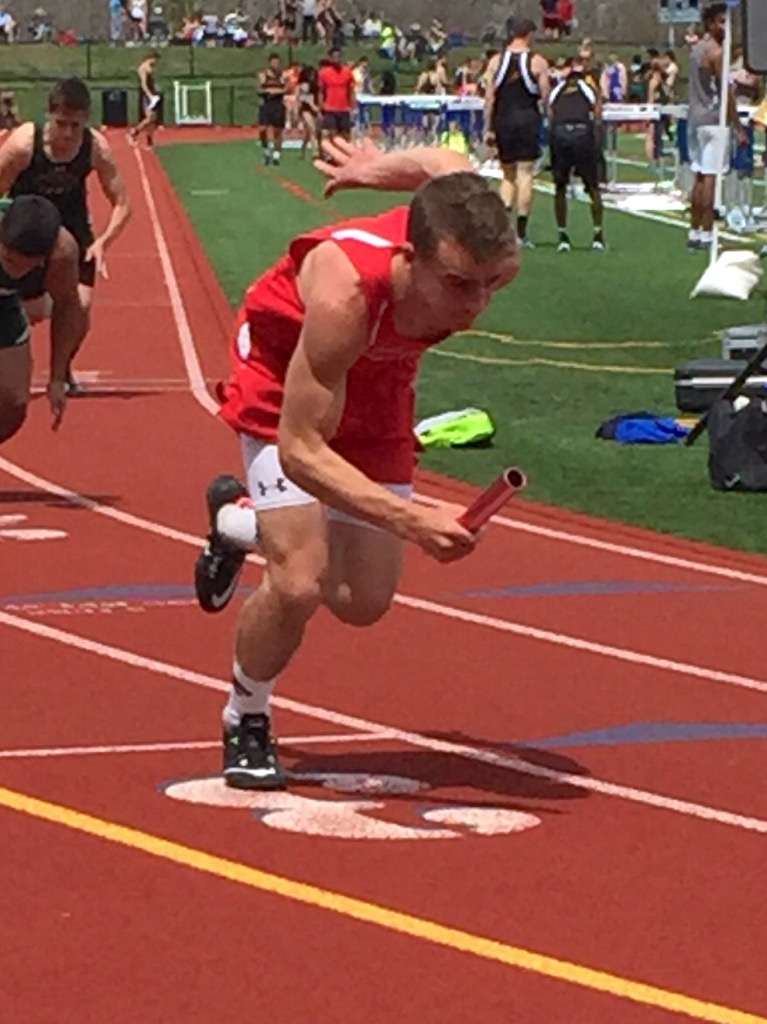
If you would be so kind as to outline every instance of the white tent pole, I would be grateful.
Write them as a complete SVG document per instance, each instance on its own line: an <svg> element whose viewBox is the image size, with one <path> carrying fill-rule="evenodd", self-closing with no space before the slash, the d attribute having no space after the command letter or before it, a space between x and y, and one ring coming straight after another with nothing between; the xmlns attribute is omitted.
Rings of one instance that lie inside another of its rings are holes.
<svg viewBox="0 0 767 1024"><path fill-rule="evenodd" d="M725 142L728 116L729 84L729 77L732 49L732 22L731 11L728 4L726 14L722 61L722 72L720 86L720 100L719 123L721 148L719 165L715 181L714 207L716 216L714 222L712 243L710 253L710 265L717 260L719 253L719 211L722 204L724 171L725 163L729 163L729 139Z"/></svg>

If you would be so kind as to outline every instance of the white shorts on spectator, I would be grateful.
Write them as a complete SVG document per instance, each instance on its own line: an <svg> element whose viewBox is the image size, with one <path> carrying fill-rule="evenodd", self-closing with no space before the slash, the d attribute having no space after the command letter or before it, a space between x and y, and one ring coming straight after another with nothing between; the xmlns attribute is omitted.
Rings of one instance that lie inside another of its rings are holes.
<svg viewBox="0 0 767 1024"><path fill-rule="evenodd" d="M729 155L731 139L731 133L728 127L722 128L717 125L702 125L690 127L688 142L691 171L696 174L709 175L726 174L729 169Z"/></svg>

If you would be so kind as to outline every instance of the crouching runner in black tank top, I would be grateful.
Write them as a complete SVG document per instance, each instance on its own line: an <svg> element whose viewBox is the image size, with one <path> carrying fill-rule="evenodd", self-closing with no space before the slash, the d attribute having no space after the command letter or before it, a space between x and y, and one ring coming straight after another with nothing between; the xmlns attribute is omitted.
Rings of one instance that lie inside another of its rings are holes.
<svg viewBox="0 0 767 1024"><path fill-rule="evenodd" d="M84 314L78 297L78 247L70 233L62 227L59 213L50 200L37 196L24 196L6 203L0 222L0 444L15 435L24 422L30 398L31 360L29 344L30 328L22 297L31 279L40 280L52 303L50 325L50 377L47 391L56 429L59 425L67 397L66 378L71 357L81 337Z"/></svg>
<svg viewBox="0 0 767 1024"><path fill-rule="evenodd" d="M80 251L79 293L83 314L83 334L73 352L78 350L90 326L90 316L95 280L98 275L106 277L105 253L123 230L130 216L130 207L125 184L118 170L109 144L101 133L87 126L91 105L90 91L82 81L73 77L56 83L49 95L47 119L42 126L29 121L16 128L0 152L0 196L38 195L49 199L59 211L62 224L76 240ZM95 237L88 207L86 180L93 170L111 207L111 216L103 232ZM26 280L23 295L30 320L34 322L47 317L49 304L43 274L39 273ZM71 394L81 392L69 373Z"/></svg>
<svg viewBox="0 0 767 1024"><path fill-rule="evenodd" d="M555 188L555 215L558 231L558 252L569 251L572 247L567 230L567 189L572 173L579 175L590 197L594 230L591 249L599 251L605 248L602 225L603 206L599 186L599 142L596 128L601 116L601 99L598 91L585 81L583 66L580 61L567 61L562 79L552 90L549 99L551 161Z"/></svg>

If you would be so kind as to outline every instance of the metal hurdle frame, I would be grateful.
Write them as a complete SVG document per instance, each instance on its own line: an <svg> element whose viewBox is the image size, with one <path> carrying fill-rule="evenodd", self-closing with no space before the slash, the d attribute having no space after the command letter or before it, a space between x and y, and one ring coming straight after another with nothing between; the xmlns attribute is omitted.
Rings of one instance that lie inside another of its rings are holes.
<svg viewBox="0 0 767 1024"><path fill-rule="evenodd" d="M213 110L212 87L211 80L198 83L190 83L174 80L174 116L175 124L182 126L213 125ZM201 93L205 96L205 112L201 115L189 115L189 97L191 93Z"/></svg>

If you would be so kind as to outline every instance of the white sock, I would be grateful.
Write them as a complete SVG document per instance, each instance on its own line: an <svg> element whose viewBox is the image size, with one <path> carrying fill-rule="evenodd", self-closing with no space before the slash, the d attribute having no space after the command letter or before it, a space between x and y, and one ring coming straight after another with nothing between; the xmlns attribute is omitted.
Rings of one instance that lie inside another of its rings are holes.
<svg viewBox="0 0 767 1024"><path fill-rule="evenodd" d="M233 667L233 683L228 700L223 712L223 721L226 728L236 728L244 715L255 714L269 714L270 702L276 679L263 682L253 680L245 673L239 663L235 661Z"/></svg>
<svg viewBox="0 0 767 1024"><path fill-rule="evenodd" d="M701 233L700 229L694 229L690 228L688 232L688 238L691 240L696 241L700 239Z"/></svg>
<svg viewBox="0 0 767 1024"><path fill-rule="evenodd" d="M253 550L256 546L258 530L256 512L252 501L248 498L243 498L236 502L225 503L219 510L216 519L216 527L219 533L227 540L244 550Z"/></svg>
<svg viewBox="0 0 767 1024"><path fill-rule="evenodd" d="M702 230L699 234L699 240L705 243L709 243L713 241L713 231L708 231Z"/></svg>

